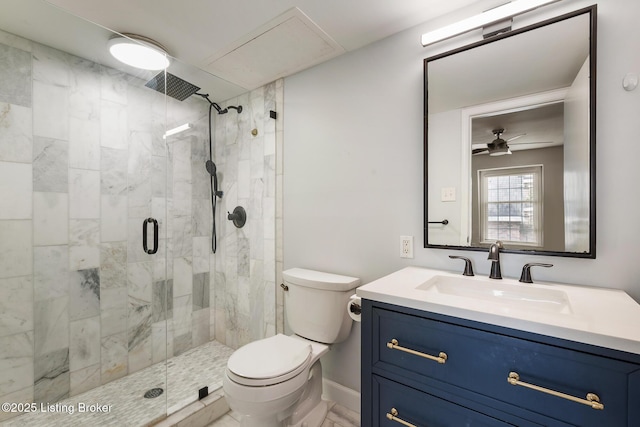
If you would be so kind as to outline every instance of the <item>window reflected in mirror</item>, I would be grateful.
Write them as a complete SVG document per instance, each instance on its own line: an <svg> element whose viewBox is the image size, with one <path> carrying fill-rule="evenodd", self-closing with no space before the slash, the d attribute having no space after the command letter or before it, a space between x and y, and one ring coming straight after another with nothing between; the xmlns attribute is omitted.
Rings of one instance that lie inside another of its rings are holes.
<svg viewBox="0 0 640 427"><path fill-rule="evenodd" d="M475 219L480 234L478 242L489 245L497 240L501 241L505 244L535 248L542 248L544 235L543 229L544 225L542 214L544 195L542 185L543 165L538 165L503 168L480 169L477 174L479 215Z"/></svg>

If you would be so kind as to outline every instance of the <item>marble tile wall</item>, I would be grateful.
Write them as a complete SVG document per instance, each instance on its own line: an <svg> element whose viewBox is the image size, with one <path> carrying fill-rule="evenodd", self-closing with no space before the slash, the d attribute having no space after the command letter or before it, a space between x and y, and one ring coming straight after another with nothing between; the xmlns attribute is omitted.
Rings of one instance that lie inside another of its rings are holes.
<svg viewBox="0 0 640 427"><path fill-rule="evenodd" d="M281 215L281 200L277 196L277 182L281 182L281 163L277 162L278 143L282 147L282 115L283 81L279 80L228 101L224 105L242 105L243 111L239 115L232 109L227 114L215 116L215 145L214 156L219 172L219 182L225 196L218 202L216 215L217 219L218 250L214 258L214 288L210 294L211 304L211 337L233 348L272 335L281 330L282 306L276 303L277 270L282 271L281 244L281 226L276 234L277 212ZM245 207L248 221L243 228L236 228L225 216L237 206ZM270 111L277 111L277 119L270 118ZM277 168L278 164L280 168L278 179Z"/></svg>
<svg viewBox="0 0 640 427"><path fill-rule="evenodd" d="M71 55L0 31L0 401L56 402L130 374L210 340L215 319L213 281L216 273L211 252L211 211L207 173L203 164L208 157L207 103L195 96L181 103L143 87L145 81ZM152 215L160 222L160 243L157 255L147 255L142 249L142 221ZM249 254L249 245L244 245L243 278L248 278L249 268L263 269L264 259L261 255L259 268ZM188 132L162 139L164 130L188 122L193 126ZM262 222L253 216L253 224L262 227ZM0 421L11 414L0 413Z"/></svg>

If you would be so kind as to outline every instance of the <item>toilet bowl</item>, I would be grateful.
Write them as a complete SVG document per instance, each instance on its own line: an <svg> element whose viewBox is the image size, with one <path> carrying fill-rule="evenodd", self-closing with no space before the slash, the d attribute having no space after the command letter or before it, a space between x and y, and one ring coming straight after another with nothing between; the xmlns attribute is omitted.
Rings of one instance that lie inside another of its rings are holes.
<svg viewBox="0 0 640 427"><path fill-rule="evenodd" d="M278 335L253 342L242 347L232 354L228 362L223 383L226 398L231 408L243 416L241 423L241 427L281 427L285 419L289 419L287 426L301 425L302 419L315 409L323 420L326 413L326 408L314 409L321 404L322 374L319 358L330 350L327 345L310 341L301 337Z"/></svg>
<svg viewBox="0 0 640 427"><path fill-rule="evenodd" d="M329 344L342 341L348 337L352 322L346 309L348 299L360 282L357 278L301 269L291 269L283 272L285 296L285 311L288 323L295 334L289 336L280 334L249 343L235 351L228 361L223 384L226 399L231 409L241 416L240 427L320 427L327 413L327 404L322 399L322 370L320 358L329 351Z"/></svg>

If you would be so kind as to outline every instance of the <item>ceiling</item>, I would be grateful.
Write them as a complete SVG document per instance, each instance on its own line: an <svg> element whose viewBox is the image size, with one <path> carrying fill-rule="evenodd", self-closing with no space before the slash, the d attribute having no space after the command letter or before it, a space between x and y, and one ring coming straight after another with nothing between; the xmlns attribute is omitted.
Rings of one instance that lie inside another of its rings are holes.
<svg viewBox="0 0 640 427"><path fill-rule="evenodd" d="M377 0L253 0L235 1L201 0L1 0L0 5L0 29L100 63L123 69L106 54L106 42L113 32L139 34L157 41L176 59L168 71L203 88L217 101L229 99L263 84L312 66L473 3L480 0L407 0L399 1Z"/></svg>
<svg viewBox="0 0 640 427"><path fill-rule="evenodd" d="M496 138L493 131L499 129L505 129L501 138L507 141L511 151L530 149L546 148L564 144L564 103L558 102L507 113L475 118L472 121L472 149L486 148L486 144L491 142ZM481 154L488 154L487 151Z"/></svg>
<svg viewBox="0 0 640 427"><path fill-rule="evenodd" d="M430 114L478 105L538 93L570 86L589 55L589 16L584 14L577 17L539 28L455 54L429 61L427 67L429 86L429 110Z"/></svg>
<svg viewBox="0 0 640 427"><path fill-rule="evenodd" d="M476 48L429 60L427 64L428 97L428 113L434 114L486 105L489 106L520 98L525 99L539 94L565 90L573 84L590 53L588 13L579 16L485 44ZM472 120L472 149L485 148L487 143L495 139L493 129L505 129L502 138L508 141L513 137L513 143L509 142L511 150L544 148L564 144L564 126L563 103L539 104L532 99L532 105L525 108L504 108L490 113L486 112Z"/></svg>

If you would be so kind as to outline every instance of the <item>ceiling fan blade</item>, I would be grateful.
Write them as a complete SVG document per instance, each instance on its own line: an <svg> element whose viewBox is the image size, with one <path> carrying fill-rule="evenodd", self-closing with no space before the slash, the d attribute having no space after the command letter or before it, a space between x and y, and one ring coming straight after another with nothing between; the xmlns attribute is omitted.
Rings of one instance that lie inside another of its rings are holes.
<svg viewBox="0 0 640 427"><path fill-rule="evenodd" d="M518 145L535 144L553 144L556 142L552 141L532 141L528 142L514 142L513 145Z"/></svg>
<svg viewBox="0 0 640 427"><path fill-rule="evenodd" d="M472 154L477 154L481 153L485 151L488 151L488 148L480 148L478 149L474 149L472 150Z"/></svg>
<svg viewBox="0 0 640 427"><path fill-rule="evenodd" d="M518 135L517 135L510 138L505 141L509 142L512 141L528 134L524 133L523 133Z"/></svg>

